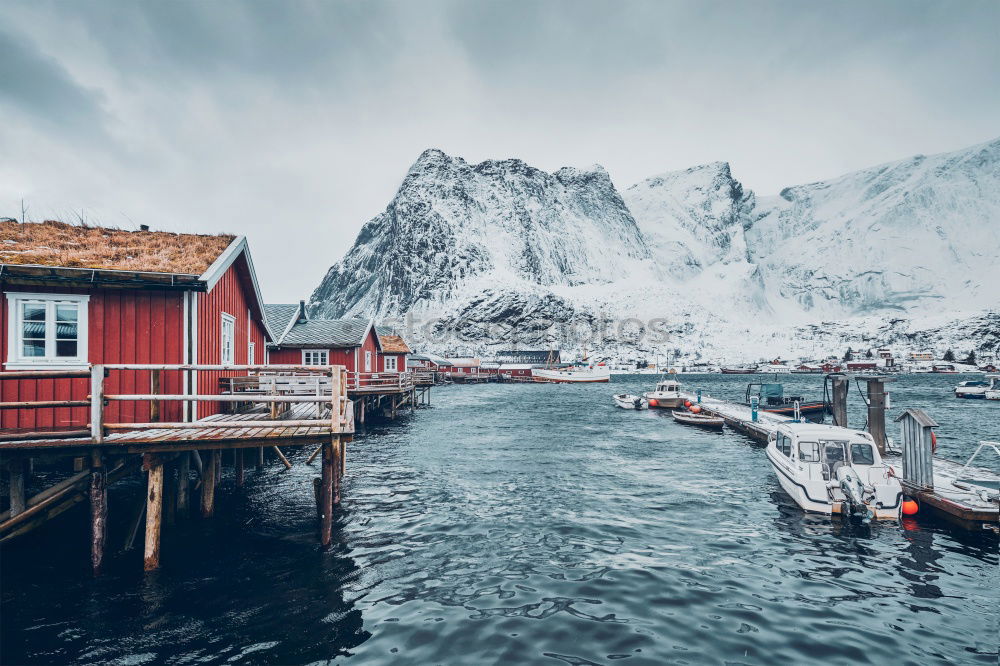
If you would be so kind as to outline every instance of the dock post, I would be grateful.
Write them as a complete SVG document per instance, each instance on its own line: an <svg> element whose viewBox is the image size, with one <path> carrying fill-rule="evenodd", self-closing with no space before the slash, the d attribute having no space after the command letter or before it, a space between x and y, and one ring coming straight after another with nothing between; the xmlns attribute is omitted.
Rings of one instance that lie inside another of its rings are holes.
<svg viewBox="0 0 1000 666"><path fill-rule="evenodd" d="M209 451L203 462L203 466L201 478L201 514L203 518L211 518L214 514L214 496L216 481L216 467L218 463L217 451Z"/></svg>
<svg viewBox="0 0 1000 666"><path fill-rule="evenodd" d="M334 499L334 477L336 473L334 455L334 437L331 441L323 444L321 481L320 488L320 498L321 520L320 529L321 545L326 548L332 541L332 515Z"/></svg>
<svg viewBox="0 0 1000 666"><path fill-rule="evenodd" d="M697 403L701 405L702 399L702 389L698 387L697 392Z"/></svg>
<svg viewBox="0 0 1000 666"><path fill-rule="evenodd" d="M107 534L107 472L100 450L94 449L91 455L90 487L89 491L91 526L91 562L93 575L98 575L102 567Z"/></svg>
<svg viewBox="0 0 1000 666"><path fill-rule="evenodd" d="M265 465L264 454L264 447L260 446L262 447L257 447L257 452L256 471L262 471Z"/></svg>
<svg viewBox="0 0 1000 666"><path fill-rule="evenodd" d="M883 377L866 378L868 389L868 431L872 436L881 455L885 455L886 434L885 427L885 412L886 406L885 399L884 382L888 379Z"/></svg>
<svg viewBox="0 0 1000 666"><path fill-rule="evenodd" d="M177 495L176 500L176 513L182 518L187 516L189 504L190 486L190 478L189 480L191 455L187 452L181 452L178 468Z"/></svg>
<svg viewBox="0 0 1000 666"><path fill-rule="evenodd" d="M845 376L831 376L832 388L832 412L833 424L842 427L848 427L847 410L847 404L849 388L849 378Z"/></svg>
<svg viewBox="0 0 1000 666"><path fill-rule="evenodd" d="M144 466L148 469L146 515L144 554L144 571L152 571L158 569L160 564L160 539L163 497L163 480L164 472L162 462L146 454L144 458Z"/></svg>
<svg viewBox="0 0 1000 666"><path fill-rule="evenodd" d="M754 423L758 422L759 396L751 396L750 400L751 416Z"/></svg>
<svg viewBox="0 0 1000 666"><path fill-rule="evenodd" d="M244 449L240 448L233 449L234 453L235 481L236 487L243 487L245 479L244 460Z"/></svg>
<svg viewBox="0 0 1000 666"><path fill-rule="evenodd" d="M15 458L8 463L9 483L10 513L10 517L14 517L26 510L25 479L25 466L24 461L20 458Z"/></svg>

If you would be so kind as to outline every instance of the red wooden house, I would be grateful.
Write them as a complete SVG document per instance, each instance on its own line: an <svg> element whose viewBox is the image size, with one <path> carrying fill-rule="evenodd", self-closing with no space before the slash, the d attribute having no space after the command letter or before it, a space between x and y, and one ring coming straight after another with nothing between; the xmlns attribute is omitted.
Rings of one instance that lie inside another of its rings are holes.
<svg viewBox="0 0 1000 666"><path fill-rule="evenodd" d="M298 305L274 304L265 306L268 320L276 335L276 339L269 348L269 362L274 364L315 365L344 365L349 373L376 373L382 371L379 367L379 355L383 349L372 320L359 319L311 319L306 312L305 302L301 301Z"/></svg>
<svg viewBox="0 0 1000 666"><path fill-rule="evenodd" d="M378 335L382 351L378 354L378 366L380 372L391 372L402 373L407 371L407 358L411 351L403 338L397 335Z"/></svg>
<svg viewBox="0 0 1000 666"><path fill-rule="evenodd" d="M148 231L147 227L135 232L75 226L58 222L30 223L0 222L0 359L4 371L87 369L92 364L239 364L263 362L263 350L272 336L265 323L263 305L246 239L227 235L198 235ZM0 384L1 401L85 400L90 389L85 379L3 380ZM87 407L0 410L0 428L32 430L83 426L89 421ZM219 377L241 372L163 372L161 393L219 393ZM151 374L145 370L112 371L106 380L107 393L150 393ZM111 422L144 422L150 419L150 402L112 402L106 410ZM220 403L200 402L195 412L177 401L162 406L161 420L188 420L219 412Z"/></svg>

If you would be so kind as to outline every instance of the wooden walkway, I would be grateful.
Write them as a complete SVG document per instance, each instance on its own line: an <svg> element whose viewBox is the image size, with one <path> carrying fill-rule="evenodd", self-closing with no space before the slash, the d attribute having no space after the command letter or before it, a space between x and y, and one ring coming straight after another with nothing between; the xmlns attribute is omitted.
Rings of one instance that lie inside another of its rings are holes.
<svg viewBox="0 0 1000 666"><path fill-rule="evenodd" d="M96 446L108 449L122 449L128 453L176 451L193 447L200 449L248 448L283 444L298 445L314 442L328 441L333 434L349 435L354 431L353 410L347 409L348 423L336 431L331 427L328 415L325 421L320 421L321 415L317 413L317 403L309 404L295 404L287 411L278 417L279 421L295 421L296 425L263 425L253 428L213 427L212 422L274 423L268 411L262 407L236 414L216 414L192 423L190 428L156 428L129 430L107 434L102 443L96 445L91 437L57 438L43 438L0 442L0 452L7 450L56 449L62 450L78 448L90 450ZM317 420L317 425L300 425L305 420Z"/></svg>
<svg viewBox="0 0 1000 666"><path fill-rule="evenodd" d="M908 488L908 492L943 516L967 528L977 529L987 525L996 526L1000 517L1000 504L983 497L979 491L954 485L963 464L943 458L933 457L934 490L930 491ZM766 444L771 433L776 431L778 424L794 420L787 416L758 411L758 420L754 423L751 410L748 406L703 395L700 404L705 413L723 418L726 425L758 442ZM988 482L999 482L1000 477L987 469L970 467L965 476ZM900 479L904 479L901 457L890 453L883 456L885 463L889 465ZM682 392L683 397L693 403L697 402L696 394Z"/></svg>

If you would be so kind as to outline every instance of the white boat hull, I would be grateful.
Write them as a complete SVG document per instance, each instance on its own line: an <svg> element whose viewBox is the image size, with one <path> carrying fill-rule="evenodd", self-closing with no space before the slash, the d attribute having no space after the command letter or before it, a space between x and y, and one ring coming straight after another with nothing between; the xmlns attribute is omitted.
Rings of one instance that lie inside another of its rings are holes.
<svg viewBox="0 0 1000 666"><path fill-rule="evenodd" d="M627 409L639 410L648 408L648 402L643 398L639 396L623 394L613 396L613 403L620 408Z"/></svg>
<svg viewBox="0 0 1000 666"><path fill-rule="evenodd" d="M532 380L536 382L551 383L579 383L610 382L610 372L608 368L601 366L592 368L559 370L555 369L532 369Z"/></svg>

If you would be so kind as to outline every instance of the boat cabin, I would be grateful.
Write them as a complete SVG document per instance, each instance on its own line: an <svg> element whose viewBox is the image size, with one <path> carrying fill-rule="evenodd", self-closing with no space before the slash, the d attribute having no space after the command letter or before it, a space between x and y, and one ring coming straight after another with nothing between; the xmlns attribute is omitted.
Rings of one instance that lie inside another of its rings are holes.
<svg viewBox="0 0 1000 666"><path fill-rule="evenodd" d="M679 395L680 391L680 383L675 380L662 380L656 384L655 392L665 394L674 394Z"/></svg>
<svg viewBox="0 0 1000 666"><path fill-rule="evenodd" d="M805 467L809 472L808 476L812 479L821 478L826 481L836 478L837 469L845 465L870 467L883 464L871 434L832 426L819 425L783 424L771 437L777 451L789 460Z"/></svg>

